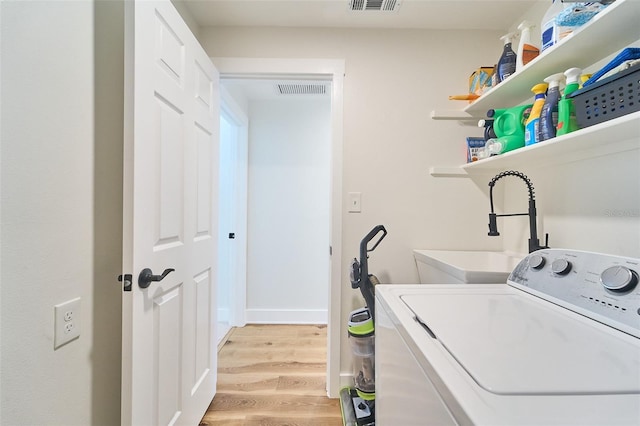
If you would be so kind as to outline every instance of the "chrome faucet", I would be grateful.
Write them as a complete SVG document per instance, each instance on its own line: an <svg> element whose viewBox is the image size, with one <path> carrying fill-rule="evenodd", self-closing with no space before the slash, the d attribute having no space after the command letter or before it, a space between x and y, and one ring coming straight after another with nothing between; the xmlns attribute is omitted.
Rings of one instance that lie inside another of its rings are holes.
<svg viewBox="0 0 640 426"><path fill-rule="evenodd" d="M530 253L543 248L548 248L548 234L546 234L545 241L545 245L541 246L537 235L536 212L534 189L530 179L522 173L517 171L506 171L498 174L489 182L490 192L490 202L491 212L489 215L489 236L496 236L500 235L497 229L497 217L514 216L529 216L530 239L528 240L529 252ZM528 213L501 214L499 215L494 212L493 197L493 189L497 181L506 176L512 176L517 177L523 180L527 186L529 195L529 206Z"/></svg>

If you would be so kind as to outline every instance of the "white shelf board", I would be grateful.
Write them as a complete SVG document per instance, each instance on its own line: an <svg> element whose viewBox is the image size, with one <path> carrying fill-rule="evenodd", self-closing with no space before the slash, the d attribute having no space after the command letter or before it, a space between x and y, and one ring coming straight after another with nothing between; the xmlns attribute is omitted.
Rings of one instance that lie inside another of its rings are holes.
<svg viewBox="0 0 640 426"><path fill-rule="evenodd" d="M529 168L554 164L559 164L582 160L620 152L640 149L640 111L621 117L542 142L511 151L501 155L481 160L460 166L463 170L469 174L483 173L487 170L502 170L523 167Z"/></svg>
<svg viewBox="0 0 640 426"><path fill-rule="evenodd" d="M434 120L445 120L468 121L476 121L480 119L473 116L466 112L459 110L435 110L431 112L431 118Z"/></svg>
<svg viewBox="0 0 640 426"><path fill-rule="evenodd" d="M490 108L506 108L521 104L529 100L533 101L532 87L551 74L562 72L571 67L585 68L624 48L640 39L640 0L618 0L597 15L588 23L568 37L564 39L554 46L548 49L502 83L491 89L464 109L469 115L484 116Z"/></svg>
<svg viewBox="0 0 640 426"><path fill-rule="evenodd" d="M468 173L463 169L459 167L431 167L429 170L429 174L434 177L453 177L457 178L461 177L465 178L468 177Z"/></svg>

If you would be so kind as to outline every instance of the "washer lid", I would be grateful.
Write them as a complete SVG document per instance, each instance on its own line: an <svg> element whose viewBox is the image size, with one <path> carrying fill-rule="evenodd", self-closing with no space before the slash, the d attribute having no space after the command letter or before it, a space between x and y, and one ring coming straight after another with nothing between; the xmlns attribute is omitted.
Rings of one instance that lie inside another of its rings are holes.
<svg viewBox="0 0 640 426"><path fill-rule="evenodd" d="M640 340L530 295L506 291L470 294L454 290L407 294L400 296L406 305L465 370L481 387L495 394L531 395L536 394L585 394L640 393Z"/></svg>

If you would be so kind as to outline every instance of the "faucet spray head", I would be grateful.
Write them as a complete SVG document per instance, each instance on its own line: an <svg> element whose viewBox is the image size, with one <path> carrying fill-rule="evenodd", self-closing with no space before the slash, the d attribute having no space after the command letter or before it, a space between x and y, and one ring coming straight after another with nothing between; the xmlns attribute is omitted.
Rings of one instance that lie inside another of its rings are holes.
<svg viewBox="0 0 640 426"><path fill-rule="evenodd" d="M500 234L497 229L497 215L494 213L490 213L489 216L489 230L488 235L491 236L499 236Z"/></svg>

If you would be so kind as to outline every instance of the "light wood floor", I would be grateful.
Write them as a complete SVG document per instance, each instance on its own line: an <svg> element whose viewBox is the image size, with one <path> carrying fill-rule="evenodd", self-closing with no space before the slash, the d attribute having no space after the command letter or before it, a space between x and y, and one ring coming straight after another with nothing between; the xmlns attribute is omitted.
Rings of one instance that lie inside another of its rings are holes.
<svg viewBox="0 0 640 426"><path fill-rule="evenodd" d="M218 382L217 393L200 425L249 426L342 426L339 399L329 399L326 395L326 326L306 325L247 325L246 327L233 329L218 354Z"/></svg>

